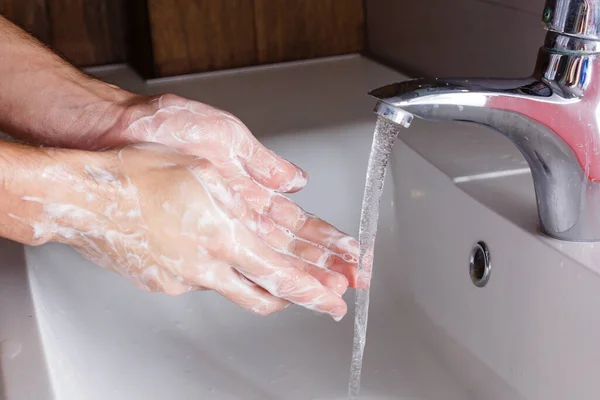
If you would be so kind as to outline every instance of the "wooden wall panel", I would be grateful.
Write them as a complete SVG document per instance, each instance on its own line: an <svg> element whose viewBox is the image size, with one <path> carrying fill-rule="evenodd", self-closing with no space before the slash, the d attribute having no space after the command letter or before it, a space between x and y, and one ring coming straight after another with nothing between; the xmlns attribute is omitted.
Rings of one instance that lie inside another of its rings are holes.
<svg viewBox="0 0 600 400"><path fill-rule="evenodd" d="M80 67L130 61L145 78L150 78L223 69L356 52L362 50L364 39L364 20L362 0L0 0L0 12L30 32Z"/></svg>
<svg viewBox="0 0 600 400"><path fill-rule="evenodd" d="M126 50L125 0L47 0L47 5L50 24L50 45L68 59L78 66L87 66L123 62L127 59Z"/></svg>
<svg viewBox="0 0 600 400"><path fill-rule="evenodd" d="M155 65L157 74L161 76L231 68L255 64L257 59L254 20L253 0L148 0Z"/></svg>
<svg viewBox="0 0 600 400"><path fill-rule="evenodd" d="M32 34L45 43L49 43L49 24L46 4L46 0L0 0L0 14L14 22L27 31Z"/></svg>
<svg viewBox="0 0 600 400"><path fill-rule="evenodd" d="M362 0L255 0L257 46L258 50L258 59L260 63L269 63L349 53L362 51L364 43L364 17Z"/></svg>

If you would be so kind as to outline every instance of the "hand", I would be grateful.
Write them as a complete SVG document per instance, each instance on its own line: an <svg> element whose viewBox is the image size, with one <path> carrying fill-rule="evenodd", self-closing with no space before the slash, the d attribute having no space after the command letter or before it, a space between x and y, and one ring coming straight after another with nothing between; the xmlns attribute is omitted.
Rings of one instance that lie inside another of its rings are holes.
<svg viewBox="0 0 600 400"><path fill-rule="evenodd" d="M204 104L171 95L166 95L149 99L143 98L124 112L120 122L102 138L103 143L109 145L140 142L157 142L178 150L210 161L229 184L231 188L243 198L255 212L272 220L276 225L268 243L280 252L286 252L308 263L344 274L353 288L356 284L357 267L359 247L356 240L316 217L307 213L280 193L292 193L302 189L307 182L307 174L296 166L273 153L260 144L243 123L231 114Z"/></svg>
<svg viewBox="0 0 600 400"><path fill-rule="evenodd" d="M84 75L19 29L0 17L0 29L9 40L0 42L0 94L0 130L26 142L56 147L90 150L120 146L143 140L161 143L209 162L236 197L274 228L269 233L258 237L277 254L330 287L338 288L336 271L345 275L351 285L355 287L358 252L358 242L321 220L309 214L280 194L301 190L308 178L300 169L264 148L239 120L227 113L203 104L168 95L149 99L127 92ZM98 242L95 255L100 259L102 250L110 248L111 241L131 239L130 233L112 229L106 231L108 236L100 238L97 231L80 231L67 225L78 219L74 214L37 223L31 208L49 207L51 213L83 211L82 217L98 218L106 224L97 229L107 229L117 223L110 218L122 218L118 210L90 210L86 207L97 207L103 199L93 192L111 187L98 176L98 184L72 198L74 190L82 189L80 185L59 186L53 196L46 195L46 190L53 191L44 180L38 186L44 195L36 197L33 185L21 185L21 180L4 177L16 172L4 151L0 162L9 166L2 175L4 189L15 186L13 196L5 196L0 203L21 213L0 213L0 222L11 217L19 229L8 227L0 230L2 235L29 243L32 226L37 236L31 243L42 243L51 232L74 244L88 237L80 249L87 251ZM111 153L71 153L88 159L91 166ZM75 181L82 176L83 164L61 178ZM319 288L315 304L324 305L329 299ZM177 198L173 182L164 182L164 188ZM23 171L29 173L40 166L36 157L33 164ZM134 260L122 264L135 271ZM115 260L124 260L127 255L121 251ZM21 199L18 207L12 207L13 199ZM28 163L27 157L13 165ZM108 200L113 192L102 193ZM156 190L143 194L149 198ZM118 175L120 184L126 175ZM53 156L45 161L55 163ZM28 178L33 179L39 175L33 173ZM105 203L105 207L113 207L113 203ZM120 221L118 227L128 227ZM88 171L87 177L94 175L92 171ZM70 204L80 207L72 210Z"/></svg>
<svg viewBox="0 0 600 400"><path fill-rule="evenodd" d="M96 153L75 152L86 156L59 166L46 167L43 179L57 189L44 197L24 197L25 202L38 204L43 210L39 219L29 222L41 243L50 240L69 244L93 261L126 277L142 289L176 295L199 289L212 289L245 308L264 315L283 309L291 302L339 319L347 312L346 304L341 297L348 286L344 276L308 263L288 254L280 246L287 241L287 234L277 228L272 219L255 211L223 175L209 161L185 155L156 144L131 145L119 151Z"/></svg>

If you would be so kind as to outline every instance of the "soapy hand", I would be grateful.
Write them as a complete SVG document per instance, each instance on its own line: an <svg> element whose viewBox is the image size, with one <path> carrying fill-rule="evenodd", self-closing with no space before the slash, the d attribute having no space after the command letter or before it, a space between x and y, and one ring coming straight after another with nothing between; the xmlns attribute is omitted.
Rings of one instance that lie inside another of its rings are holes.
<svg viewBox="0 0 600 400"><path fill-rule="evenodd" d="M359 243L325 222L307 213L281 194L301 190L308 178L300 169L264 148L238 119L223 111L172 95L147 98L98 81L80 72L0 16L0 30L7 39L0 41L0 130L27 143L67 149L88 150L112 149L143 141L161 143L190 156L159 165L132 154L151 150L123 150L122 164L105 167L98 165L99 159L110 158L111 151L100 153L71 152L46 148L22 152L37 155L53 151L69 158L84 157L88 162L78 166L62 162L66 169L48 167L57 162L54 157L16 157L16 163L3 152L2 188L16 187L11 196L3 196L5 208L0 216L3 235L29 244L40 244L55 238L74 245L93 259L128 276L146 289L166 291L172 294L203 287L214 288L242 303L238 295L257 295L271 305L256 309L263 314L281 308L283 298L339 317L338 306L345 310L343 301L331 293L343 293L348 283L355 285ZM190 236L177 230L190 228L189 220L206 217L212 222ZM200 208L188 207L188 203L209 204L222 214L201 213ZM227 190L215 193L204 179L214 180ZM219 196L227 192L235 201L225 204ZM192 249L204 248L208 254L190 255ZM251 288L235 291L233 286L241 282ZM150 157L165 158L164 152L153 151ZM17 171L26 175L23 181L15 178ZM6 223L3 218L11 218L17 228ZM249 309L257 305L256 301L245 303ZM138 158L139 166L127 161Z"/></svg>
<svg viewBox="0 0 600 400"><path fill-rule="evenodd" d="M268 213L261 214L254 210L235 187L240 177L227 178L207 160L182 154L158 144L140 144L129 146L117 152L87 153L90 158L76 165L72 163L45 168L43 178L58 188L68 186L73 190L57 190L44 198L24 197L25 202L38 204L43 210L41 219L29 222L38 242L55 241L69 244L93 261L126 277L142 289L176 295L199 289L212 289L245 308L264 315L280 310L294 303L339 319L347 312L346 305L341 296L349 284L344 276L309 263L286 251L294 240L305 243L302 238L290 239L286 232L278 228Z"/></svg>
<svg viewBox="0 0 600 400"><path fill-rule="evenodd" d="M108 146L125 143L152 142L160 143L184 153L209 160L226 180L231 188L243 198L253 211L270 219L276 225L269 239L269 245L278 251L288 253L308 263L341 273L348 279L350 286L355 287L359 247L357 241L329 224L301 209L297 204L285 197L280 193L293 193L303 188L307 182L307 176L304 171L265 148L239 119L228 113L205 104L172 95L164 95L148 99L143 97L124 113L120 122L102 138L101 142Z"/></svg>

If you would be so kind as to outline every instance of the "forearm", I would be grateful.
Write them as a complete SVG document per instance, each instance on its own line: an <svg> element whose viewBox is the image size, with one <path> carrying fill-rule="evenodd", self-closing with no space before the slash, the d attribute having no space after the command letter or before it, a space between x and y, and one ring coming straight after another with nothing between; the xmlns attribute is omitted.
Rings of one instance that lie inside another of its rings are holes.
<svg viewBox="0 0 600 400"><path fill-rule="evenodd" d="M25 244L40 244L48 241L48 237L36 237L35 229L29 222L43 219L42 215L43 211L41 205L27 199L42 198L51 195L50 190L59 190L59 188L52 188L45 186L42 177L44 169L48 168L55 162L48 152L54 151L39 148L0 141L0 236Z"/></svg>
<svg viewBox="0 0 600 400"><path fill-rule="evenodd" d="M125 105L136 96L130 93L87 76L62 59L26 33L0 16L0 130L27 142L75 148L94 148L94 140L104 132L108 131L118 120Z"/></svg>
<svg viewBox="0 0 600 400"><path fill-rule="evenodd" d="M77 224L69 225L63 220L66 214L76 217L77 223L81 222L81 213L95 215L98 211L91 199L102 199L102 210L107 209L108 205L116 204L113 187L105 184L94 172L115 168L119 162L117 153L113 151L98 152L38 147L0 141L0 237L31 245L37 245L52 241L56 241L71 244L71 240L76 241L77 236L69 233L75 231Z"/></svg>

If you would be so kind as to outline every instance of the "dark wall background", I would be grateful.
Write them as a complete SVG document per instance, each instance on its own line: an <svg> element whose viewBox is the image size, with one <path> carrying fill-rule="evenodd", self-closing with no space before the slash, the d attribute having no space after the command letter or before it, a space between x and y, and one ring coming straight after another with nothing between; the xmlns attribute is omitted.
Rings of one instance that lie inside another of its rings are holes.
<svg viewBox="0 0 600 400"><path fill-rule="evenodd" d="M534 67L538 49L542 46L545 33L540 23L545 0L366 0L367 29L368 45L370 51L387 61L417 75L438 76L483 76L516 77L529 75Z"/></svg>

